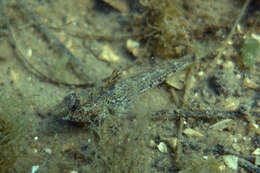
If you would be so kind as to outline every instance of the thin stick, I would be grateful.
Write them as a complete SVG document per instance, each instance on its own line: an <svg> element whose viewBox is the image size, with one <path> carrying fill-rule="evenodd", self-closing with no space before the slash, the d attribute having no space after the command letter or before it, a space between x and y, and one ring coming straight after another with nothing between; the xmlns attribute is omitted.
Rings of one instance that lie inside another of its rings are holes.
<svg viewBox="0 0 260 173"><path fill-rule="evenodd" d="M239 158L239 165L245 168L251 172L258 173L260 173L260 168L256 166L250 162L242 158Z"/></svg>
<svg viewBox="0 0 260 173"><path fill-rule="evenodd" d="M178 163L182 163L182 160L181 160L183 152L182 149L182 144L181 142L183 137L182 137L184 122L184 118L182 117L180 117L179 125L178 134L177 150L176 162Z"/></svg>
<svg viewBox="0 0 260 173"><path fill-rule="evenodd" d="M28 61L26 60L25 56L22 52L19 46L16 44L17 42L13 31L8 18L6 14L5 14L3 1L1 0L0 1L0 7L1 15L3 18L4 22L7 27L7 30L9 34L9 41L13 49L14 47L15 51L15 52L17 56L17 57L20 62L24 67L27 70L41 80L44 81L57 85L61 85L69 87L81 87L85 88L91 86L93 86L94 85L89 83L83 84L74 84L55 80L47 76L42 73L36 68Z"/></svg>
<svg viewBox="0 0 260 173"><path fill-rule="evenodd" d="M239 117L243 114L240 110L231 111L213 110L192 110L180 109L177 109L173 110L167 110L159 111L153 114L151 119L154 121L158 121L165 120L165 119L170 120L170 121L175 120L180 117L188 118L190 117L198 119L225 119L229 118L233 119ZM260 114L254 113L252 111L252 115L253 115L256 117L260 117Z"/></svg>
<svg viewBox="0 0 260 173"><path fill-rule="evenodd" d="M48 28L44 26L36 16L25 6L23 1L21 0L16 0L17 3L20 8L28 18L32 20L34 23L36 28L47 38L50 43L56 47L59 51L64 53L64 55L68 57L70 64L71 65L74 72L80 79L88 80L87 77L87 73L85 69L85 68L82 67L78 59L78 58L75 57L71 51L64 46L65 45L61 43L55 35L50 32ZM87 82L91 85L92 85L92 82Z"/></svg>
<svg viewBox="0 0 260 173"><path fill-rule="evenodd" d="M250 2L250 0L246 0L245 4L244 4L242 9L241 10L241 11L234 24L230 32L223 45L219 50L218 55L217 53L216 59L219 59L223 52L224 52L224 48L225 49L227 44L231 39L235 32L237 26L244 15L248 6Z"/></svg>

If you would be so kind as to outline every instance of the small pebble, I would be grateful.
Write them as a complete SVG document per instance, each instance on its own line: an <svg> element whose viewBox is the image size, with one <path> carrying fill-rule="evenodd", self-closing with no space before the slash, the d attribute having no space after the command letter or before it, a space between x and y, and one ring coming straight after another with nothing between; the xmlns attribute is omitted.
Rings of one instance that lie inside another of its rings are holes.
<svg viewBox="0 0 260 173"><path fill-rule="evenodd" d="M39 165L34 165L33 167L32 165L32 169L31 173L35 173L39 168Z"/></svg>
<svg viewBox="0 0 260 173"><path fill-rule="evenodd" d="M255 33L252 33L251 36L252 38L256 39L259 43L260 45L260 35Z"/></svg>
<svg viewBox="0 0 260 173"><path fill-rule="evenodd" d="M26 53L28 57L31 57L32 55L32 50L33 49L29 48Z"/></svg>
<svg viewBox="0 0 260 173"><path fill-rule="evenodd" d="M19 73L18 73L13 70L10 71L11 77L14 83L17 83L19 80Z"/></svg>
<svg viewBox="0 0 260 173"><path fill-rule="evenodd" d="M74 147L74 143L66 143L62 145L62 151L65 152L70 150Z"/></svg>
<svg viewBox="0 0 260 173"><path fill-rule="evenodd" d="M208 156L204 156L202 157L204 160L208 160Z"/></svg>
<svg viewBox="0 0 260 173"><path fill-rule="evenodd" d="M150 140L149 145L151 147L156 147L157 146L154 140Z"/></svg>
<svg viewBox="0 0 260 173"><path fill-rule="evenodd" d="M233 142L232 147L235 151L240 152L241 150L241 148L239 144L235 143L234 144Z"/></svg>
<svg viewBox="0 0 260 173"><path fill-rule="evenodd" d="M234 70L235 66L233 62L234 61L226 61L223 65L224 68L228 70Z"/></svg>
<svg viewBox="0 0 260 173"><path fill-rule="evenodd" d="M174 50L176 54L176 55L180 56L184 54L183 53L185 52L186 47L182 45L175 47Z"/></svg>
<svg viewBox="0 0 260 173"><path fill-rule="evenodd" d="M49 154L52 154L52 150L49 148L45 148L44 151Z"/></svg>
<svg viewBox="0 0 260 173"><path fill-rule="evenodd" d="M205 72L203 71L199 71L198 74L198 76L202 77L205 76Z"/></svg>

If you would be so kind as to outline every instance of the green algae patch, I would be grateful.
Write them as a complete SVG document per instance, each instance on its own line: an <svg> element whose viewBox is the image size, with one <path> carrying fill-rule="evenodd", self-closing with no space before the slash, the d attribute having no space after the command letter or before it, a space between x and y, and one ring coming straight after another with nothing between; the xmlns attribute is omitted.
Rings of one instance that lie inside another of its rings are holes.
<svg viewBox="0 0 260 173"><path fill-rule="evenodd" d="M251 37L248 37L246 38L241 50L241 56L242 64L246 67L250 67L254 65L256 63L259 51L260 46L257 40Z"/></svg>
<svg viewBox="0 0 260 173"><path fill-rule="evenodd" d="M17 150L17 142L19 138L19 129L19 125L20 121L18 120L12 119L8 120L8 117L2 114L1 113L0 124L0 172L4 172L8 171L13 168L15 162L19 154L19 153Z"/></svg>
<svg viewBox="0 0 260 173"><path fill-rule="evenodd" d="M22 100L17 99L15 96L8 96L8 94L2 94L0 97L0 173L11 172L15 171L14 170L14 166L17 160L20 155L20 150L19 150L22 143L22 138L25 134L26 132L25 128L24 119L22 118L24 110L24 104L22 104Z"/></svg>
<svg viewBox="0 0 260 173"><path fill-rule="evenodd" d="M213 52L223 44L223 40L227 35L227 26L231 26L230 23L235 23L234 19L240 14L240 11L234 7L234 2L223 0L218 1L210 0L206 1L200 0L193 1L173 0L140 0L140 4L145 8L144 13L136 18L136 23L133 27L133 31L141 33L136 39L144 43L145 51L143 52L148 52L148 56L154 56L165 59L180 57L186 54L195 54L200 57L204 56ZM214 3L214 9L212 6Z"/></svg>

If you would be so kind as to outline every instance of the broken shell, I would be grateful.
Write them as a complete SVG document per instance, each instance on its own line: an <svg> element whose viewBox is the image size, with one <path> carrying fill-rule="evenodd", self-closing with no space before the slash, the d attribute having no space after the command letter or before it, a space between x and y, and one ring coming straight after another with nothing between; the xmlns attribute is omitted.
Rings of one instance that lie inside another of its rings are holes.
<svg viewBox="0 0 260 173"><path fill-rule="evenodd" d="M257 155L255 158L255 164L256 166L260 166L260 156Z"/></svg>
<svg viewBox="0 0 260 173"><path fill-rule="evenodd" d="M184 85L184 83L186 75L183 71L182 73L179 73L175 75L171 76L166 79L166 83L171 86L179 90L183 89Z"/></svg>
<svg viewBox="0 0 260 173"><path fill-rule="evenodd" d="M26 55L29 57L33 56L32 55L32 49L30 48L28 49L27 50Z"/></svg>
<svg viewBox="0 0 260 173"><path fill-rule="evenodd" d="M152 148L157 146L154 140L150 140L149 144L150 148L151 146Z"/></svg>
<svg viewBox="0 0 260 173"><path fill-rule="evenodd" d="M172 137L170 138L166 138L165 140L169 146L173 151L176 151L177 150L177 146L178 140L176 137Z"/></svg>
<svg viewBox="0 0 260 173"><path fill-rule="evenodd" d="M66 143L64 144L63 144L61 148L62 152L66 152L72 149L73 147L74 149L74 143Z"/></svg>
<svg viewBox="0 0 260 173"><path fill-rule="evenodd" d="M131 39L128 39L126 43L126 46L129 52L133 54L134 56L138 56L140 51L139 49L140 45L140 43Z"/></svg>
<svg viewBox="0 0 260 173"><path fill-rule="evenodd" d="M19 75L19 73L18 73L13 70L10 71L11 77L14 83L18 82L20 78Z"/></svg>
<svg viewBox="0 0 260 173"><path fill-rule="evenodd" d="M186 136L190 137L194 137L192 136L197 137L201 137L204 135L199 132L190 128L186 128L183 132Z"/></svg>
<svg viewBox="0 0 260 173"><path fill-rule="evenodd" d="M118 62L119 60L119 56L115 54L109 45L105 45L102 50L101 54L99 56L100 59L105 61L108 62Z"/></svg>
<svg viewBox="0 0 260 173"><path fill-rule="evenodd" d="M226 120L222 120L210 126L209 128L213 130L221 130L227 127L228 125L232 120L233 119L224 119Z"/></svg>
<svg viewBox="0 0 260 173"><path fill-rule="evenodd" d="M122 13L128 13L129 9L126 1L124 0L103 0L104 2L108 4L115 9L121 12Z"/></svg>
<svg viewBox="0 0 260 173"><path fill-rule="evenodd" d="M223 67L227 70L234 70L235 66L233 61L226 61L223 65Z"/></svg>
<svg viewBox="0 0 260 173"><path fill-rule="evenodd" d="M258 87L258 86L255 82L250 79L246 77L243 81L243 87L246 88L257 89Z"/></svg>
<svg viewBox="0 0 260 173"><path fill-rule="evenodd" d="M49 148L45 148L44 151L49 154L52 154L52 150Z"/></svg>
<svg viewBox="0 0 260 173"><path fill-rule="evenodd" d="M238 33L242 34L243 32L244 34L244 28L242 28L242 27L239 23L236 28L237 28Z"/></svg>
<svg viewBox="0 0 260 173"><path fill-rule="evenodd" d="M230 168L234 170L237 170L238 168L238 157L236 156L231 155L227 155L223 157L225 164Z"/></svg>
<svg viewBox="0 0 260 173"><path fill-rule="evenodd" d="M254 155L259 155L260 157L260 148L256 148L252 153Z"/></svg>
<svg viewBox="0 0 260 173"><path fill-rule="evenodd" d="M167 147L167 146L164 142L160 142L157 146L158 150L163 153L167 153L168 152Z"/></svg>
<svg viewBox="0 0 260 173"><path fill-rule="evenodd" d="M232 111L237 110L240 104L240 103L239 99L233 97L229 97L226 99L225 100L222 104L225 110L230 111Z"/></svg>

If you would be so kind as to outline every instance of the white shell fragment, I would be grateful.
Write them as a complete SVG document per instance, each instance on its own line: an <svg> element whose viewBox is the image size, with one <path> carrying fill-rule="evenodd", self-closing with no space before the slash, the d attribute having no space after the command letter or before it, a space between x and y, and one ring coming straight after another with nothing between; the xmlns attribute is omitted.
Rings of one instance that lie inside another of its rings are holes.
<svg viewBox="0 0 260 173"><path fill-rule="evenodd" d="M186 128L183 132L186 136L191 137L201 137L204 135L199 132L190 128Z"/></svg>
<svg viewBox="0 0 260 173"><path fill-rule="evenodd" d="M173 151L176 151L177 149L178 139L175 137L171 137L173 138L167 138L165 139L167 143Z"/></svg>
<svg viewBox="0 0 260 173"><path fill-rule="evenodd" d="M185 78L186 76L185 72L183 72L170 76L166 79L166 83L170 86L175 88L179 90L183 89L184 85Z"/></svg>
<svg viewBox="0 0 260 173"><path fill-rule="evenodd" d="M167 146L164 142L160 142L157 146L158 150L163 153L167 153L168 152L167 147Z"/></svg>
<svg viewBox="0 0 260 173"><path fill-rule="evenodd" d="M253 155L257 155L260 156L260 148L256 148L252 153Z"/></svg>
<svg viewBox="0 0 260 173"><path fill-rule="evenodd" d="M138 56L140 51L139 52L140 43L134 40L130 39L128 39L126 43L127 50L135 56Z"/></svg>
<svg viewBox="0 0 260 173"><path fill-rule="evenodd" d="M260 43L260 35L255 33L253 33L252 32L251 37L255 39Z"/></svg>
<svg viewBox="0 0 260 173"><path fill-rule="evenodd" d="M238 169L238 157L233 155L227 155L223 157L225 164L230 168L236 170Z"/></svg>
<svg viewBox="0 0 260 173"><path fill-rule="evenodd" d="M260 165L260 156L256 156L255 159L255 165L259 167Z"/></svg>
<svg viewBox="0 0 260 173"><path fill-rule="evenodd" d="M101 54L99 56L100 59L107 62L118 62L120 58L118 57L120 56L116 55L109 45L105 45L102 50Z"/></svg>
<svg viewBox="0 0 260 173"><path fill-rule="evenodd" d="M45 148L44 151L49 154L52 154L52 150L49 148Z"/></svg>
<svg viewBox="0 0 260 173"><path fill-rule="evenodd" d="M149 145L151 147L156 147L157 146L154 140L150 140Z"/></svg>
<svg viewBox="0 0 260 173"><path fill-rule="evenodd" d="M29 48L26 53L28 57L31 57L32 55L32 50L33 49Z"/></svg>
<svg viewBox="0 0 260 173"><path fill-rule="evenodd" d="M69 173L78 173L78 171L73 170Z"/></svg>
<svg viewBox="0 0 260 173"><path fill-rule="evenodd" d="M224 119L226 120L222 120L210 126L209 128L213 130L221 130L227 127L228 125L232 120L233 119Z"/></svg>
<svg viewBox="0 0 260 173"><path fill-rule="evenodd" d="M222 106L223 106L225 110L230 111L235 111L237 108L238 110L238 108L240 104L240 100L234 97L230 97L226 98L222 104Z"/></svg>
<svg viewBox="0 0 260 173"><path fill-rule="evenodd" d="M258 87L258 86L255 82L250 79L251 78L246 77L243 81L243 86L244 88L257 89Z"/></svg>
<svg viewBox="0 0 260 173"><path fill-rule="evenodd" d="M111 6L115 9L121 12L122 13L128 13L129 9L129 8L126 1L124 0L103 0L103 1Z"/></svg>
<svg viewBox="0 0 260 173"><path fill-rule="evenodd" d="M35 173L39 168L39 165L34 165L33 167L32 165L32 169L31 173Z"/></svg>

